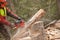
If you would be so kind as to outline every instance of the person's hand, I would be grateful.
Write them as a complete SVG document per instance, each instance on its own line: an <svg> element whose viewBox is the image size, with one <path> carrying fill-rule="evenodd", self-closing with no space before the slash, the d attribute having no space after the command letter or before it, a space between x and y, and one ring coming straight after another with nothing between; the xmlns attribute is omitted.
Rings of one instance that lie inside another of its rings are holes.
<svg viewBox="0 0 60 40"><path fill-rule="evenodd" d="M19 27L24 27L25 25L25 24L24 20L17 20L15 24L17 29Z"/></svg>
<svg viewBox="0 0 60 40"><path fill-rule="evenodd" d="M11 29L14 29L15 27L14 23L11 23L10 26Z"/></svg>
<svg viewBox="0 0 60 40"><path fill-rule="evenodd" d="M25 24L24 20L21 20L20 22L20 26L23 27L25 26Z"/></svg>

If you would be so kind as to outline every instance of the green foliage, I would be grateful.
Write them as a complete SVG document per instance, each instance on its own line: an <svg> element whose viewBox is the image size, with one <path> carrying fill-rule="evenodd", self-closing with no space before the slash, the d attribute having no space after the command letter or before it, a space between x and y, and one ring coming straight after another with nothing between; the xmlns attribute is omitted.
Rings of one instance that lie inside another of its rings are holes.
<svg viewBox="0 0 60 40"><path fill-rule="evenodd" d="M41 8L45 9L47 13L46 14L44 17L44 18L49 19L51 20L58 19L58 17L56 13L57 13L56 9L57 11L56 0L12 0L12 1L14 5L15 11L16 9L16 14L23 18L23 19L27 21L29 18L30 18ZM52 18L53 19L51 19L51 18Z"/></svg>

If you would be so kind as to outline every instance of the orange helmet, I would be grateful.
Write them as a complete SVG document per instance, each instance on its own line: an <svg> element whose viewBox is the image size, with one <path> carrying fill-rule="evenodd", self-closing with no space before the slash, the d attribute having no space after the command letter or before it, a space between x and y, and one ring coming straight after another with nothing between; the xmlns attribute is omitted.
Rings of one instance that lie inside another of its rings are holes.
<svg viewBox="0 0 60 40"><path fill-rule="evenodd" d="M7 4L6 0L0 0L0 7L5 7Z"/></svg>
<svg viewBox="0 0 60 40"><path fill-rule="evenodd" d="M6 2L6 0L0 0L0 2Z"/></svg>

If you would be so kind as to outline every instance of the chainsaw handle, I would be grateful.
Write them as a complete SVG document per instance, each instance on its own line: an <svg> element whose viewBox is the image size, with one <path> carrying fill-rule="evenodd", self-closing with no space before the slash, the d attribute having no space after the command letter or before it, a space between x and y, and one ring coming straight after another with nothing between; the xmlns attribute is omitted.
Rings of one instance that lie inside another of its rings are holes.
<svg viewBox="0 0 60 40"><path fill-rule="evenodd" d="M15 23L15 24L17 28L20 27L24 27L25 23L23 20L19 20L21 21L17 20Z"/></svg>

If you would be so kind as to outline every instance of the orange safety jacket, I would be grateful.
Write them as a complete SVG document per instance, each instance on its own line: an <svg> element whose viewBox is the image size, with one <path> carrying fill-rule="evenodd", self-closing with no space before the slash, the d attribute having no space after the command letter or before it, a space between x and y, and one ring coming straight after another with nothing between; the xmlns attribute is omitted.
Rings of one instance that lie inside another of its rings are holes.
<svg viewBox="0 0 60 40"><path fill-rule="evenodd" d="M6 16L9 16L14 18L18 20L20 20L22 19L15 14L8 8L4 7L5 8L0 8L0 23L8 25L10 25L10 21L9 23L6 19Z"/></svg>

